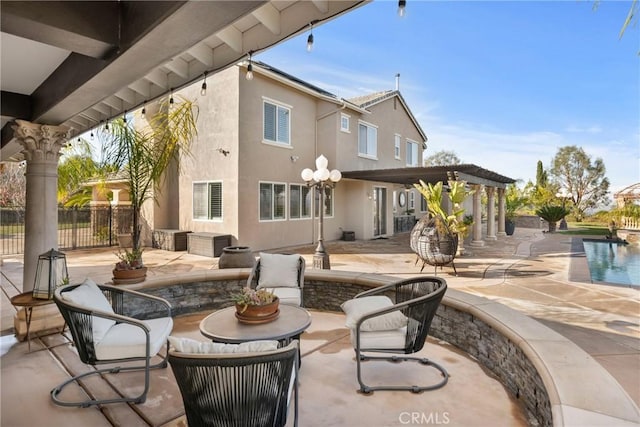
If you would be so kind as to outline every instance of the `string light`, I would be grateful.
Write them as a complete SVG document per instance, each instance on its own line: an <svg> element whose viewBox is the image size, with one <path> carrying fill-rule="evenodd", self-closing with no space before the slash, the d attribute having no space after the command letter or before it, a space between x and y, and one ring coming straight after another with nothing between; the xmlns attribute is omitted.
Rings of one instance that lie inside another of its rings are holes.
<svg viewBox="0 0 640 427"><path fill-rule="evenodd" d="M146 118L146 101L147 103L146 99L145 102L141 111L141 114L142 118Z"/></svg>
<svg viewBox="0 0 640 427"><path fill-rule="evenodd" d="M253 79L253 75L252 56L252 52L249 52L249 56L248 60L249 62L247 68L246 76L245 76L247 80L251 80Z"/></svg>
<svg viewBox="0 0 640 427"><path fill-rule="evenodd" d="M94 135L93 130L91 130L90 135L91 140L95 139L94 138Z"/></svg>
<svg viewBox="0 0 640 427"><path fill-rule="evenodd" d="M174 102L173 93L173 89L172 87L170 91L170 95L169 102L170 106L173 106Z"/></svg>
<svg viewBox="0 0 640 427"><path fill-rule="evenodd" d="M399 0L398 4L398 8L397 12L399 17L403 17L405 16L406 0Z"/></svg>
<svg viewBox="0 0 640 427"><path fill-rule="evenodd" d="M313 48L314 41L313 30L313 24L310 24L310 33L307 39L307 52L311 52Z"/></svg>
<svg viewBox="0 0 640 427"><path fill-rule="evenodd" d="M207 72L204 72L204 76L203 81L201 88L200 94L201 96L205 96L206 95L207 85L206 80Z"/></svg>

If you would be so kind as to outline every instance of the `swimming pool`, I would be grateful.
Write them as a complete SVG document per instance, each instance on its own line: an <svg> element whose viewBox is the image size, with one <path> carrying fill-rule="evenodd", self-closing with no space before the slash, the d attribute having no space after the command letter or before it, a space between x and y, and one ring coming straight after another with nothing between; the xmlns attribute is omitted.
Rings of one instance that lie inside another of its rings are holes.
<svg viewBox="0 0 640 427"><path fill-rule="evenodd" d="M640 287L640 245L628 245L605 241L584 239L583 244L591 276L592 282L603 282L627 286Z"/></svg>

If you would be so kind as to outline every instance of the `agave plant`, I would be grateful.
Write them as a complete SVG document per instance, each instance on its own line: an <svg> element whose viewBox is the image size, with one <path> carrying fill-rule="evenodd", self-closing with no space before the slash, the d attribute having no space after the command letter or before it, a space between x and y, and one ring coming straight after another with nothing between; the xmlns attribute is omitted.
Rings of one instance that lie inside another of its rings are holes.
<svg viewBox="0 0 640 427"><path fill-rule="evenodd" d="M570 212L561 206L553 205L545 205L535 211L536 215L537 215L549 223L548 232L554 232L556 229L556 223L566 216Z"/></svg>

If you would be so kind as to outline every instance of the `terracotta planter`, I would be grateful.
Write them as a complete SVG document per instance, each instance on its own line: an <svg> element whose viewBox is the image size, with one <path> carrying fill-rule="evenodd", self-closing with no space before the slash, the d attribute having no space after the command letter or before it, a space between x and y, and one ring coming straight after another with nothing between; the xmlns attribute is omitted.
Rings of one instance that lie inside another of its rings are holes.
<svg viewBox="0 0 640 427"><path fill-rule="evenodd" d="M113 277L112 280L115 285L123 284L127 284L140 283L146 279L147 267L141 267L141 268L129 270L112 270Z"/></svg>
<svg viewBox="0 0 640 427"><path fill-rule="evenodd" d="M223 252L220 256L218 265L219 269L236 268L253 268L256 261L250 247L244 246L229 246L223 248Z"/></svg>
<svg viewBox="0 0 640 427"><path fill-rule="evenodd" d="M256 306L258 305L251 305L245 306L236 304L236 318L243 323L265 323L274 320L279 316L279 300L277 297L272 303Z"/></svg>

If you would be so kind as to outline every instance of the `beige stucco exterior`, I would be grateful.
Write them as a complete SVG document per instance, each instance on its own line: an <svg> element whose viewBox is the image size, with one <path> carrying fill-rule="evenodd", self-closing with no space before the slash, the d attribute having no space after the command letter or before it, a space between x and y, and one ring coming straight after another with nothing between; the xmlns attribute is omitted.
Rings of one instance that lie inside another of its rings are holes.
<svg viewBox="0 0 640 427"><path fill-rule="evenodd" d="M315 158L321 154L328 158L330 168L344 171L406 167L406 139L419 143L419 163L421 163L425 141L400 99L393 97L364 109L318 92L278 74L260 69L254 65L254 79L245 80L245 66L234 66L207 78L207 95L201 97L199 83L175 93L175 95L197 100L199 111L197 122L198 134L192 143L191 155L182 158L180 175L174 172L169 175L154 211L152 223L154 228L174 228L196 232L232 234L232 244L249 246L254 250L265 250L309 243L317 240L317 217L294 219L289 217L288 206L285 220L259 220L259 183L264 182L286 184L288 194L289 184L305 184L299 174L305 168L315 169ZM333 215L324 218L324 239L328 241L341 238L343 230L354 231L358 239L374 238L374 192L376 187L386 189L384 236L393 234L393 191L401 189L398 185L346 179L339 182L334 191ZM193 182L222 181L223 202L223 216L221 220L193 220ZM288 107L290 111L290 146L263 141L263 100ZM358 156L358 125L360 120L377 127L377 158ZM401 134L400 159L395 158L395 134ZM349 132L341 130L341 113L349 116ZM419 196L416 192L416 211L419 216Z"/></svg>

